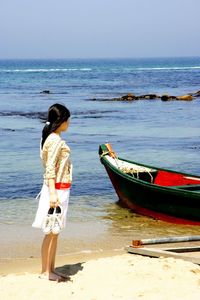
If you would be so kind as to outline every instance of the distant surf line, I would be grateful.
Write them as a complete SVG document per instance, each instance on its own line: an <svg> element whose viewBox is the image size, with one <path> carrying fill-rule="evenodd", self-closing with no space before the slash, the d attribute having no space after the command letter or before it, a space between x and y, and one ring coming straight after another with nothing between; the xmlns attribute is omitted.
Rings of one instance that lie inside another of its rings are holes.
<svg viewBox="0 0 200 300"><path fill-rule="evenodd" d="M89 68L44 68L41 68L37 69L0 69L0 73L39 73L58 72L85 71L83 72L92 71L98 71L102 68L93 68L95 69ZM200 66L184 66L180 67L176 66L172 67L135 67L129 66L131 67L125 67L127 68L121 67L112 69L112 68L108 69L108 71L155 71L171 71L175 70L179 71L190 70L199 70L200 68Z"/></svg>

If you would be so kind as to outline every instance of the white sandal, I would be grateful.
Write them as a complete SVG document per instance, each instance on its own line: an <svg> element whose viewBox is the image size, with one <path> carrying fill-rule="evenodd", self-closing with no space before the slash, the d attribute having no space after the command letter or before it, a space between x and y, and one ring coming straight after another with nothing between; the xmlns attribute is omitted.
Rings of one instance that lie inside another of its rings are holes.
<svg viewBox="0 0 200 300"><path fill-rule="evenodd" d="M52 226L52 233L55 234L59 234L61 232L62 226L61 215L62 217L62 211L60 206L57 206L54 210L54 215L53 213L54 218L54 222Z"/></svg>
<svg viewBox="0 0 200 300"><path fill-rule="evenodd" d="M45 219L44 220L42 227L42 229L43 233L47 235L50 234L51 230L52 230L52 226L54 221L54 208L51 214L50 212L50 208L48 212L48 213Z"/></svg>

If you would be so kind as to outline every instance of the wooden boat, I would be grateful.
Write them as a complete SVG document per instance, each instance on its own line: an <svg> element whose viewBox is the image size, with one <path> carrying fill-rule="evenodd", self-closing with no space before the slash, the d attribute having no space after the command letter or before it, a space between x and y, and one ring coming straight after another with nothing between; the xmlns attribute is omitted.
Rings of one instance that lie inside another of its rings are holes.
<svg viewBox="0 0 200 300"><path fill-rule="evenodd" d="M99 148L99 153L100 159L108 174L121 203L125 206L138 213L158 219L174 223L196 225L200 225L200 176L196 176L189 174L177 172L171 170L163 169L119 158L114 153L110 144L102 144Z"/></svg>

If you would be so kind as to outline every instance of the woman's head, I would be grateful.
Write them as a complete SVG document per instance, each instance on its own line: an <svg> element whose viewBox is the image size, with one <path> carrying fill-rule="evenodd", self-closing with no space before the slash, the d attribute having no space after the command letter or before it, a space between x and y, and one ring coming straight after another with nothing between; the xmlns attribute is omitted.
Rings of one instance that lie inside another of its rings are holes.
<svg viewBox="0 0 200 300"><path fill-rule="evenodd" d="M42 134L42 148L46 139L51 133L56 131L63 123L67 122L70 116L70 112L64 105L58 104L57 103L51 106L50 107L48 111L47 121L43 129ZM65 125L64 126L65 128Z"/></svg>

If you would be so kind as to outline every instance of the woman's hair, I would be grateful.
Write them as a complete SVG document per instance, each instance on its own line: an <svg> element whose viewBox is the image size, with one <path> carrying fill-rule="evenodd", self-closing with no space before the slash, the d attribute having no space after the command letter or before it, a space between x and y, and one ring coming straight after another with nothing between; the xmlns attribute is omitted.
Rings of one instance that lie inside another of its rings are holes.
<svg viewBox="0 0 200 300"><path fill-rule="evenodd" d="M69 119L70 115L70 111L63 105L57 103L51 106L50 107L48 111L47 121L44 127L42 132L42 136L41 147L43 147L44 143L48 136L56 130L61 124Z"/></svg>

